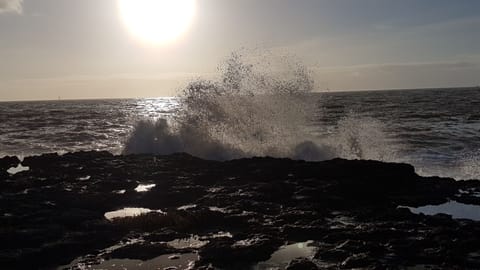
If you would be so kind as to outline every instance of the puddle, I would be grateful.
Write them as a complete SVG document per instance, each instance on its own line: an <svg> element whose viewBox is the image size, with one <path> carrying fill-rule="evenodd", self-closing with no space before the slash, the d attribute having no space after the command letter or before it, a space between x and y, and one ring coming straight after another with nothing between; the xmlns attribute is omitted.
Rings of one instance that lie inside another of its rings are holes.
<svg viewBox="0 0 480 270"><path fill-rule="evenodd" d="M23 166L20 164L19 163L17 167L12 167L6 171L9 173L9 174L14 175L21 172L30 170L31 169L27 166Z"/></svg>
<svg viewBox="0 0 480 270"><path fill-rule="evenodd" d="M198 207L197 206L196 204L188 204L190 205L185 205L177 208L177 210L186 210L194 208Z"/></svg>
<svg viewBox="0 0 480 270"><path fill-rule="evenodd" d="M96 255L90 254L76 258L72 262L67 265L63 265L56 268L56 270L79 269L81 270L86 269L99 269L95 262L103 256L110 253L115 250L133 244L143 242L143 239L137 238L132 238L125 241L124 240L110 247L106 248L102 250ZM115 269L114 267L110 269Z"/></svg>
<svg viewBox="0 0 480 270"><path fill-rule="evenodd" d="M104 257L115 250L132 244L144 242L143 238L133 238L126 241L122 241L113 246L112 246L100 251L97 255L89 255L77 258L68 265L58 267L57 270L64 269L101 269L106 270L129 269L176 269L192 269L195 263L199 258L198 254L194 252L186 253L178 253L166 254L146 261L127 259L116 259L102 260L99 264L95 264L96 259ZM208 240L202 240L206 237L200 237L197 235L192 235L191 237L183 239L178 239L165 243L177 249L194 248L199 248L208 243ZM231 233L220 231L209 235L205 238L226 237L232 237Z"/></svg>
<svg viewBox="0 0 480 270"><path fill-rule="evenodd" d="M127 208L129 207L121 209L118 210L105 213L104 215L108 220L112 220L116 218L132 217L135 216L152 212L156 212L164 214L166 213L160 210L153 210L146 208Z"/></svg>
<svg viewBox="0 0 480 270"><path fill-rule="evenodd" d="M126 269L131 270L131 269L140 270L163 269L174 269L178 270L185 269L192 269L195 263L199 258L198 254L194 253L186 253L184 254L168 254L160 256L150 260L145 261L128 259L114 259L106 260L96 265L85 265L87 264L76 265L81 269L91 269L114 270L122 270Z"/></svg>
<svg viewBox="0 0 480 270"><path fill-rule="evenodd" d="M203 240L197 235L193 235L189 238L179 239L177 239L167 242L168 245L176 249L194 248L197 249L202 247L206 245L209 241L207 240Z"/></svg>
<svg viewBox="0 0 480 270"><path fill-rule="evenodd" d="M469 219L473 220L480 221L480 206L476 205L472 205L460 203L455 201L450 201L444 204L436 205L429 205L415 208L413 207L406 207L413 213L417 214L422 213L426 215L434 215L440 213L450 215L456 219Z"/></svg>
<svg viewBox="0 0 480 270"><path fill-rule="evenodd" d="M275 252L271 256L269 260L259 263L253 267L253 270L274 269L285 269L288 265L291 260L298 258L313 258L316 252L316 247L310 246L314 241L309 241L305 242L301 242L289 245L282 246Z"/></svg>
<svg viewBox="0 0 480 270"><path fill-rule="evenodd" d="M118 194L125 194L126 192L126 190L124 189L122 190L117 190L113 191L113 193Z"/></svg>
<svg viewBox="0 0 480 270"><path fill-rule="evenodd" d="M156 184L139 184L135 189L136 192L147 192L151 190L152 188L156 186Z"/></svg>

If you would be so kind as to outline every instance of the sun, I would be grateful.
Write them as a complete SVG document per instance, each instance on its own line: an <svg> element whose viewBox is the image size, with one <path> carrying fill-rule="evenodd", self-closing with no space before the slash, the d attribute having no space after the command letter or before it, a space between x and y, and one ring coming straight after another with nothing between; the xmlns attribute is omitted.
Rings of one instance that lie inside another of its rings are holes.
<svg viewBox="0 0 480 270"><path fill-rule="evenodd" d="M145 42L156 45L169 43L175 40L187 31L194 17L196 6L196 0L118 0L118 5L121 18L131 34L136 37Z"/></svg>

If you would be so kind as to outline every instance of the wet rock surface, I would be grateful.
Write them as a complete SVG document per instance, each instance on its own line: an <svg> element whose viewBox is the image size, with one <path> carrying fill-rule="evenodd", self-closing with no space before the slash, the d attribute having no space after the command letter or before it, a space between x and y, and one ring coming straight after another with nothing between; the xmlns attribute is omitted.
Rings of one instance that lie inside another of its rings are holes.
<svg viewBox="0 0 480 270"><path fill-rule="evenodd" d="M20 161L17 157L5 156L7 157L0 158L0 179L4 179L8 177L9 173L6 171L12 167L16 167Z"/></svg>
<svg viewBox="0 0 480 270"><path fill-rule="evenodd" d="M308 241L315 252L307 258L293 258L285 263L287 269L408 269L427 269L431 267L454 269L480 269L480 223L472 220L456 219L441 214L430 216L411 213L409 209L398 206L416 206L444 203L451 199L464 203L480 205L480 183L476 181L456 181L452 179L418 176L411 165L385 163L373 161L351 161L339 159L321 162L292 161L288 159L256 158L220 162L203 160L184 154L164 156L141 155L115 156L105 152L79 152L62 155L52 154L25 158L21 164L30 170L11 175L6 171L20 162L15 158L0 158L0 264L3 269L33 269L78 268L80 264L95 267L99 262L113 258L147 260L162 256L176 262L185 254L198 254L198 259L184 268L198 269L262 269L256 263L267 261L276 250L288 244ZM108 220L103 214L126 207L136 207L157 210L142 215ZM146 192L134 191L139 184L156 184Z"/></svg>

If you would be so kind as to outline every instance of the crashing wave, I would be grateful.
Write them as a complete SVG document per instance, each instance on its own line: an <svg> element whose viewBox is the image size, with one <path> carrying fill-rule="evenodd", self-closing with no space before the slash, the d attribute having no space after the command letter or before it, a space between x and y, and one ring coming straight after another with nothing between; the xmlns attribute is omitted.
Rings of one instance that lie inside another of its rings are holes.
<svg viewBox="0 0 480 270"><path fill-rule="evenodd" d="M312 117L316 116L318 104L311 94L315 85L309 70L299 62L286 57L273 59L263 56L249 59L238 53L233 53L220 67L220 78L216 80L198 79L189 83L180 96L180 108L177 114L170 119L144 120L137 123L135 128L128 139L123 150L123 154L143 153L168 154L178 152L185 152L202 158L220 160L257 156L288 157L296 159L313 160L321 160L337 157L386 159L384 155L375 150L383 134L379 123L361 120L351 116L340 121L337 133L325 138L315 136L311 129ZM370 133L371 129L376 129L378 133ZM379 135L372 138L372 134Z"/></svg>

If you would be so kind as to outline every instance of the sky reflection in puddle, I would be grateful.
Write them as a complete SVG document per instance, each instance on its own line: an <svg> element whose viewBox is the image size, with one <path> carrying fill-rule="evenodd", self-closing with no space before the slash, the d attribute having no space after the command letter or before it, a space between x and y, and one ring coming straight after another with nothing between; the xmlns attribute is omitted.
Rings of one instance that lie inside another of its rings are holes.
<svg viewBox="0 0 480 270"><path fill-rule="evenodd" d="M117 210L108 212L104 214L105 218L109 219L107 220L112 220L116 218L120 218L137 216L139 215L148 213L153 212L161 213L165 214L166 213L160 210L154 210L146 208L138 208L128 207L121 209Z"/></svg>
<svg viewBox="0 0 480 270"><path fill-rule="evenodd" d="M417 214L422 213L426 215L433 215L441 213L449 215L456 219L469 219L477 221L480 221L480 206L476 205L472 205L460 203L455 201L450 201L444 204L436 205L428 205L415 208L413 207L407 207L411 212Z"/></svg>
<svg viewBox="0 0 480 270"><path fill-rule="evenodd" d="M135 189L136 192L147 192L151 190L152 188L156 186L156 184L139 184Z"/></svg>
<svg viewBox="0 0 480 270"><path fill-rule="evenodd" d="M284 269L288 266L289 262L297 258L312 258L315 254L317 248L312 246L313 241L309 241L305 242L301 242L283 246L278 249L277 251L272 254L269 260L259 263L253 267L253 270L276 269Z"/></svg>
<svg viewBox="0 0 480 270"><path fill-rule="evenodd" d="M12 167L7 170L8 173L12 175L16 174L21 172L30 170L31 169L27 166L23 166L20 164L19 163L17 167Z"/></svg>
<svg viewBox="0 0 480 270"><path fill-rule="evenodd" d="M157 257L151 260L143 261L139 260L125 259L114 259L106 260L97 265L89 265L87 269L94 269L117 270L131 269L140 270L163 269L192 269L194 262L198 260L199 258L198 254L194 253L186 253L184 254L168 254Z"/></svg>

